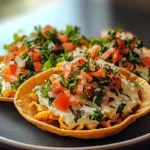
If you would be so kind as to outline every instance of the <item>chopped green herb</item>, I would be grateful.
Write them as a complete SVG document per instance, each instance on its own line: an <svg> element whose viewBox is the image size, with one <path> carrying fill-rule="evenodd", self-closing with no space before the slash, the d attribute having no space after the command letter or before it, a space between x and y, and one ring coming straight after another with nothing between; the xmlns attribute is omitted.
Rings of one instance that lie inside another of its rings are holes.
<svg viewBox="0 0 150 150"><path fill-rule="evenodd" d="M31 71L35 71L32 60L31 61L31 57L28 56L26 59L26 63L25 68L31 70Z"/></svg>
<svg viewBox="0 0 150 150"><path fill-rule="evenodd" d="M27 53L23 53L21 56L22 61L23 60L27 58L28 54Z"/></svg>
<svg viewBox="0 0 150 150"><path fill-rule="evenodd" d="M104 115L101 111L100 109L96 108L97 109L92 112L95 112L91 115L89 117L90 120L94 120L101 121L103 119Z"/></svg>
<svg viewBox="0 0 150 150"><path fill-rule="evenodd" d="M0 93L2 93L2 83L0 83Z"/></svg>
<svg viewBox="0 0 150 150"><path fill-rule="evenodd" d="M118 108L117 111L117 113L122 113L123 110L126 105L127 104L121 103Z"/></svg>
<svg viewBox="0 0 150 150"><path fill-rule="evenodd" d="M132 50L132 53L130 49L129 54L129 61L135 64L138 64L140 60L138 56L137 57L137 53L136 55Z"/></svg>
<svg viewBox="0 0 150 150"><path fill-rule="evenodd" d="M119 72L119 68L116 66L115 65L112 69L114 74L117 74Z"/></svg>
<svg viewBox="0 0 150 150"><path fill-rule="evenodd" d="M138 40L135 46L135 47L140 48L144 47L143 46L143 41L142 40Z"/></svg>
<svg viewBox="0 0 150 150"><path fill-rule="evenodd" d="M110 89L110 91L114 93L114 94L118 96L118 92L114 89Z"/></svg>
<svg viewBox="0 0 150 150"><path fill-rule="evenodd" d="M87 100L88 99L88 95L85 93L81 93L83 94L79 97L82 99Z"/></svg>
<svg viewBox="0 0 150 150"><path fill-rule="evenodd" d="M54 98L53 97L49 97L49 106L51 106L54 100Z"/></svg>
<svg viewBox="0 0 150 150"><path fill-rule="evenodd" d="M115 106L111 105L109 106L114 109L115 109Z"/></svg>
<svg viewBox="0 0 150 150"><path fill-rule="evenodd" d="M119 90L118 90L121 95L123 92L123 88L119 88Z"/></svg>
<svg viewBox="0 0 150 150"><path fill-rule="evenodd" d="M69 84L68 85L68 89L70 89L70 91L74 91L73 90L77 84L79 79L76 77L74 78L68 79Z"/></svg>
<svg viewBox="0 0 150 150"><path fill-rule="evenodd" d="M109 29L108 34L111 38L116 38L116 31L114 30L110 30Z"/></svg>
<svg viewBox="0 0 150 150"><path fill-rule="evenodd" d="M61 74L60 77L61 77L60 84L64 87L68 88L69 85L67 84L69 84L67 80L65 79L63 74Z"/></svg>
<svg viewBox="0 0 150 150"><path fill-rule="evenodd" d="M114 98L112 97L110 97L108 102L110 102L114 101Z"/></svg>
<svg viewBox="0 0 150 150"><path fill-rule="evenodd" d="M48 92L51 88L51 82L49 80L45 81L46 83L41 87L41 91L42 95L44 98L48 98L49 96L48 97Z"/></svg>
<svg viewBox="0 0 150 150"><path fill-rule="evenodd" d="M101 91L95 91L92 97L92 105L94 106L97 105L95 106L100 106L102 102L105 95L106 95L106 91L103 89L99 90Z"/></svg>
<svg viewBox="0 0 150 150"><path fill-rule="evenodd" d="M73 110L71 106L70 109L73 115L75 116L74 121L77 122L79 118L80 119L85 113L84 110Z"/></svg>

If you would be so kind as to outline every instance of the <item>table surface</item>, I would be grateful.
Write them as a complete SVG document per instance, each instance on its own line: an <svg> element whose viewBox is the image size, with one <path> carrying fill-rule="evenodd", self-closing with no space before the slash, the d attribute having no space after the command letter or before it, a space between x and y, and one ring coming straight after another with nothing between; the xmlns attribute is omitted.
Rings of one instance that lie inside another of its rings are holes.
<svg viewBox="0 0 150 150"><path fill-rule="evenodd" d="M145 46L150 48L150 7L150 2L146 0L131 0L133 1L125 0L120 1L118 0L61 0L50 0L47 4L37 8L33 9L27 8L25 12L15 17L1 21L0 19L0 55L6 54L3 49L3 45L12 41L12 37L14 33L19 31L21 29L21 33L29 34L32 30L34 25L40 25L44 26L46 24L50 24L55 27L59 29L64 29L67 24L73 25L77 25L81 27L81 33L88 37L96 36L100 36L100 31L103 29L107 29L113 27L120 27L126 30L130 31L143 40ZM127 148L142 149L142 148L146 149L146 147L150 149L150 142L145 141L139 144L131 146Z"/></svg>

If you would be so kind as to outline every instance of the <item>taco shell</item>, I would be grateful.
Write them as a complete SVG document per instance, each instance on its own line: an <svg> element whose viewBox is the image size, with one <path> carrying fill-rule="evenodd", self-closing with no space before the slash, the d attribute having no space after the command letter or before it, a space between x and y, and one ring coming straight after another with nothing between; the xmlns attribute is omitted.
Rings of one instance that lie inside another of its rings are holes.
<svg viewBox="0 0 150 150"><path fill-rule="evenodd" d="M14 100L14 98L9 98L1 97L0 95L0 101L13 102ZM4 60L5 56L0 56L0 62L1 64Z"/></svg>
<svg viewBox="0 0 150 150"><path fill-rule="evenodd" d="M89 130L65 130L60 128L53 125L47 124L38 120L37 121L34 117L37 113L38 112L36 107L29 107L29 105L32 101L32 99L28 96L32 91L35 86L43 84L45 79L47 79L56 71L53 69L51 69L35 76L26 81L23 85L21 85L17 92L15 96L14 102L16 107L21 115L28 121L34 124L38 127L45 131L51 132L62 136L69 136L84 139L90 139L103 138L114 135L118 133L124 129L126 127L137 119L145 115L150 112L150 93L149 95L150 88L149 84L143 79L138 77L137 76L122 68L120 68L120 73L128 79L135 81L140 84L143 89L141 93L140 94L140 99L142 100L142 104L139 106L137 108L134 112L134 113L127 117L120 123L110 127L97 129Z"/></svg>

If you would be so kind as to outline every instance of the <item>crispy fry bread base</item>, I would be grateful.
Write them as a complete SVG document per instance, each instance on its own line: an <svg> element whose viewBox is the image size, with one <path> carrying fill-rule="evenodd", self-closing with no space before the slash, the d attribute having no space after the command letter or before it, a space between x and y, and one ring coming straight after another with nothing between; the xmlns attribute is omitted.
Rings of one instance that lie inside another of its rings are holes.
<svg viewBox="0 0 150 150"><path fill-rule="evenodd" d="M14 98L10 98L0 97L0 101L13 102L14 100ZM0 56L0 62L1 64L4 60L4 56Z"/></svg>
<svg viewBox="0 0 150 150"><path fill-rule="evenodd" d="M133 80L139 83L143 89L142 93L141 94L141 99L143 102L135 112L126 118L119 124L115 125L111 127L98 129L88 130L67 130L61 129L52 125L48 124L45 123L35 119L33 116L37 114L37 110L28 106L32 101L27 95L32 92L32 90L36 85L40 85L44 83L44 80L49 78L49 76L53 74L55 72L54 69L49 70L35 76L31 78L27 81L18 89L14 102L16 107L21 115L28 121L34 124L43 130L58 134L58 135L65 136L70 136L78 138L87 139L102 138L106 137L111 136L118 133L124 129L126 127L137 119L145 115L150 112L150 93L149 95L150 88L149 84L144 80L127 71L124 69L120 68L120 72L129 79Z"/></svg>

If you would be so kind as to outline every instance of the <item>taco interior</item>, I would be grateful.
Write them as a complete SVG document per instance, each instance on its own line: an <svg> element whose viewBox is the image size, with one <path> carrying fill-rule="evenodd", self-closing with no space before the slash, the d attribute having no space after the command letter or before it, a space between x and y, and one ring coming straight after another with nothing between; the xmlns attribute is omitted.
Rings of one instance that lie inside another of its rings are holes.
<svg viewBox="0 0 150 150"><path fill-rule="evenodd" d="M86 67L87 62L80 59L80 61L78 60L70 62L71 66L75 64L75 69L79 68L79 71L75 70L70 71L75 76L70 78L66 72L66 64L68 65L70 63L64 63L61 69L57 67L39 74L31 78L22 85L19 89L16 94L14 103L20 114L28 121L34 124L43 130L58 134L64 136L69 136L86 139L93 138L102 138L113 135L118 133L126 127L137 119L146 114L150 111L149 91L150 89L149 85L146 81L127 71L121 68L117 68L114 66L99 60L95 63L96 71L83 71L79 63L83 63ZM74 83L73 90L72 87L73 83L70 83L69 86L65 86L67 82L72 82L74 77L79 78L77 83ZM60 81L61 88L54 88L57 82L56 80ZM86 79L86 83L84 80L85 87L83 84L83 78ZM80 93L80 89L84 89L82 93ZM89 88L88 93L84 90ZM71 95L68 94L68 90L70 90ZM60 94L63 97L60 101ZM92 76L91 80L88 75ZM91 85L94 87L90 88L90 86ZM101 82L105 80L105 83ZM82 79L82 74L84 76ZM91 95L91 90L93 92ZM78 72L76 75L76 71Z"/></svg>

